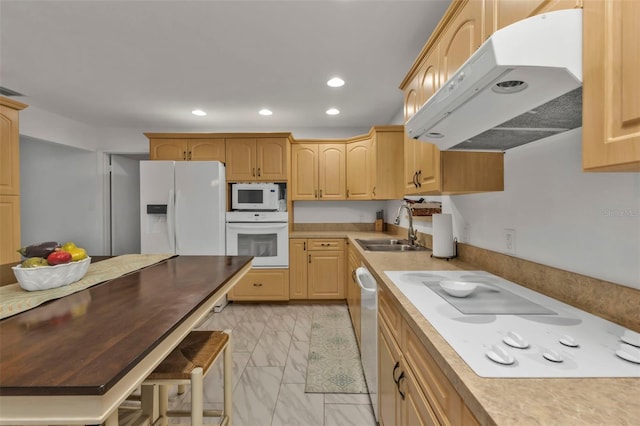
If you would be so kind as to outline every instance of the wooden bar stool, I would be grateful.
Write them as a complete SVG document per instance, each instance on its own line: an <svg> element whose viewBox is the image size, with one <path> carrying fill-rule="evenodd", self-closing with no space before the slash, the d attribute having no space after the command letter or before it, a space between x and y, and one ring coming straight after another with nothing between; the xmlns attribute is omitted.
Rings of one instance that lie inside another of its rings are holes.
<svg viewBox="0 0 640 426"><path fill-rule="evenodd" d="M220 417L220 425L231 425L232 403L232 360L230 336L230 331L190 331L184 339L156 368L143 383L143 385L159 385L159 415L165 425L168 417L180 417L191 416L191 424L195 426L202 425L203 417ZM210 368L223 352L223 382L224 404L223 410L204 410L204 379ZM168 387L174 385L186 385L191 384L191 411L168 410Z"/></svg>

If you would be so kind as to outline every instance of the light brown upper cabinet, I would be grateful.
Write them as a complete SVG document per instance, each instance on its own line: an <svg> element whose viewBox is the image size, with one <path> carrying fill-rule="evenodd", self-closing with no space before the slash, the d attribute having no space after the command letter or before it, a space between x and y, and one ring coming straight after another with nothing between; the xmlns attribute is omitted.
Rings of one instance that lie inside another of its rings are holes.
<svg viewBox="0 0 640 426"><path fill-rule="evenodd" d="M373 196L373 184L372 182L374 177L372 151L372 138L367 138L359 141L347 143L346 148L346 198L349 200L370 200Z"/></svg>
<svg viewBox="0 0 640 426"><path fill-rule="evenodd" d="M402 197L403 160L404 154L404 126L394 126L374 126L371 139L371 160L373 164L371 171L370 185L372 185L371 194L371 199L377 200L398 199Z"/></svg>
<svg viewBox="0 0 640 426"><path fill-rule="evenodd" d="M346 182L347 187L346 196L348 200L379 200L400 198L402 194L402 168L404 148L404 126L376 126L366 135L349 139L346 147L347 151L346 158Z"/></svg>
<svg viewBox="0 0 640 426"><path fill-rule="evenodd" d="M440 80L441 84L447 81L464 62L479 48L483 41L483 11L484 1L470 0L454 14L446 29L443 33L439 42L439 47L440 60L439 58Z"/></svg>
<svg viewBox="0 0 640 426"><path fill-rule="evenodd" d="M476 0L453 2L406 77L401 86L404 93L404 113L406 122L473 53L483 43L483 14L484 2ZM404 194L410 195L425 194L459 194L479 192L500 191L504 190L504 157L502 153L440 151L434 144L405 138L404 151L404 171L403 186Z"/></svg>
<svg viewBox="0 0 640 426"><path fill-rule="evenodd" d="M583 170L588 171L601 171L610 172L621 171L640 172L640 53L638 49L640 37L640 1L600 0L584 0L583 29Z"/></svg>
<svg viewBox="0 0 640 426"><path fill-rule="evenodd" d="M0 264L18 262L21 258L17 250L21 245L20 222L20 168L19 145L19 111L28 106L9 98L0 97ZM0 277L2 283L15 281L10 270L8 276Z"/></svg>
<svg viewBox="0 0 640 426"><path fill-rule="evenodd" d="M440 180L439 176L440 168L436 158L438 151L435 145L415 140L405 135L404 140L404 168L403 193L407 195L419 194L428 188L436 188ZM405 122L416 113L420 106L434 94L440 86L439 45L435 44L422 61L419 72L405 89L405 97L404 112Z"/></svg>
<svg viewBox="0 0 640 426"><path fill-rule="evenodd" d="M275 137L271 138L226 138L226 181L258 181L281 182L287 180L287 151L288 141L286 137Z"/></svg>
<svg viewBox="0 0 640 426"><path fill-rule="evenodd" d="M0 97L0 184L0 195L19 195L20 191L19 180L20 176L19 139L19 111L27 107L26 105L8 98Z"/></svg>
<svg viewBox="0 0 640 426"><path fill-rule="evenodd" d="M583 0L520 0L516 1L510 0L486 0L485 7L485 39L494 32L508 25L526 18L543 13L558 10L576 8L581 7Z"/></svg>
<svg viewBox="0 0 640 426"><path fill-rule="evenodd" d="M150 160L199 161L218 161L225 162L225 138L195 138L181 137L181 135L170 135L173 137L162 137L162 135L144 133L149 137L150 149L149 156Z"/></svg>
<svg viewBox="0 0 640 426"><path fill-rule="evenodd" d="M291 187L290 196L292 200L346 200L346 145L342 143L304 143L292 143L291 154L292 167L291 172Z"/></svg>

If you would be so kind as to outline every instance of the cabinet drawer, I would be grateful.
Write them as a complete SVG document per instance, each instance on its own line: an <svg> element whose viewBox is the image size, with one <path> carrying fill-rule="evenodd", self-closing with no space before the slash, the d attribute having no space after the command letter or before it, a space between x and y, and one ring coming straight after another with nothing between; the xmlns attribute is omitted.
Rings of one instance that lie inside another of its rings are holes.
<svg viewBox="0 0 640 426"><path fill-rule="evenodd" d="M378 290L378 295L379 315L386 321L389 326L395 333L399 333L401 329L402 322L402 318L400 313L398 309L396 308L395 303L391 300L391 296L387 293L388 291L382 289L379 285ZM398 337L397 339L399 342L400 340Z"/></svg>
<svg viewBox="0 0 640 426"><path fill-rule="evenodd" d="M344 239L308 239L308 250L344 250Z"/></svg>
<svg viewBox="0 0 640 426"><path fill-rule="evenodd" d="M253 269L229 292L228 296L229 300L244 301L283 300L289 300L289 276L288 269Z"/></svg>

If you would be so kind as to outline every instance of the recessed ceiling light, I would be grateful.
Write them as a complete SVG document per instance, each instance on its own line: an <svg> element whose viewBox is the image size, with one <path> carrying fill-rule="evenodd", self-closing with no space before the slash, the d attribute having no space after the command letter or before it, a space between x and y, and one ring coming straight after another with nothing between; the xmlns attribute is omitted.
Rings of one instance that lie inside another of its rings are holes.
<svg viewBox="0 0 640 426"><path fill-rule="evenodd" d="M198 116L205 116L208 114L204 111L199 109L196 109L192 111L192 114Z"/></svg>
<svg viewBox="0 0 640 426"><path fill-rule="evenodd" d="M265 108L259 111L259 114L265 116L269 116L273 114L274 113L270 110Z"/></svg>
<svg viewBox="0 0 640 426"><path fill-rule="evenodd" d="M327 81L327 85L335 88L343 86L346 83L342 79L338 77L334 77Z"/></svg>
<svg viewBox="0 0 640 426"><path fill-rule="evenodd" d="M334 108L329 108L331 109L326 110L326 114L329 115L336 115L340 114L340 111L338 109Z"/></svg>

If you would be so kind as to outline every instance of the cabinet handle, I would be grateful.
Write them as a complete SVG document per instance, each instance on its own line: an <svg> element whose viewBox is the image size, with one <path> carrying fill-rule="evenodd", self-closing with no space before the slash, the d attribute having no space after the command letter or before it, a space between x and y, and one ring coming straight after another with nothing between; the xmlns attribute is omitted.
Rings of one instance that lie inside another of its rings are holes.
<svg viewBox="0 0 640 426"><path fill-rule="evenodd" d="M190 160L192 159L192 152L190 151L188 151L188 154L187 159Z"/></svg>
<svg viewBox="0 0 640 426"><path fill-rule="evenodd" d="M400 381L404 379L405 377L405 375L404 370L399 377L397 383L397 388L402 400L405 400L405 393L400 390Z"/></svg>
<svg viewBox="0 0 640 426"><path fill-rule="evenodd" d="M374 185L372 192L372 193L375 198L376 194L376 188Z"/></svg>
<svg viewBox="0 0 640 426"><path fill-rule="evenodd" d="M413 179L413 183L416 188L418 187L417 178L418 174L417 170L415 173L414 171Z"/></svg>
<svg viewBox="0 0 640 426"><path fill-rule="evenodd" d="M349 189L347 189L346 192L346 197L349 198Z"/></svg>
<svg viewBox="0 0 640 426"><path fill-rule="evenodd" d="M395 383L398 387L399 379L396 379L395 374L396 374L396 370L400 367L400 363L401 362L397 361L392 372L392 376Z"/></svg>
<svg viewBox="0 0 640 426"><path fill-rule="evenodd" d="M253 286L256 287L262 287L263 284L261 283L253 283Z"/></svg>
<svg viewBox="0 0 640 426"><path fill-rule="evenodd" d="M187 152L185 151L183 151L183 160L187 160Z"/></svg>
<svg viewBox="0 0 640 426"><path fill-rule="evenodd" d="M311 256L309 253L308 258L308 263L311 264Z"/></svg>
<svg viewBox="0 0 640 426"><path fill-rule="evenodd" d="M262 176L261 175L261 168L259 168L257 169L258 177Z"/></svg>
<svg viewBox="0 0 640 426"><path fill-rule="evenodd" d="M256 177L254 176L256 176L255 172L255 168L252 168L252 176Z"/></svg>
<svg viewBox="0 0 640 426"><path fill-rule="evenodd" d="M322 198L322 189L320 189L319 194L320 198Z"/></svg>
<svg viewBox="0 0 640 426"><path fill-rule="evenodd" d="M306 241L304 241L303 244L303 251L306 251Z"/></svg>
<svg viewBox="0 0 640 426"><path fill-rule="evenodd" d="M314 198L318 198L318 192L316 189L314 192Z"/></svg>
<svg viewBox="0 0 640 426"><path fill-rule="evenodd" d="M357 282L357 280L355 270L352 270L352 274L351 272L353 282Z"/></svg>
<svg viewBox="0 0 640 426"><path fill-rule="evenodd" d="M418 177L417 181L418 183L418 187L421 187L422 186L421 181L421 170L419 170L418 173Z"/></svg>

